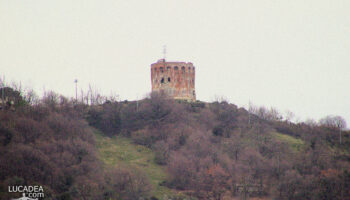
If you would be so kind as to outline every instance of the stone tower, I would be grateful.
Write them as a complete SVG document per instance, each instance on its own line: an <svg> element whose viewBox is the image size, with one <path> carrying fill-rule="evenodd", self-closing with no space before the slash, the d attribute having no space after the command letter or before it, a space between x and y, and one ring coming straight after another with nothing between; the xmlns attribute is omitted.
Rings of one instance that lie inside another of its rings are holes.
<svg viewBox="0 0 350 200"><path fill-rule="evenodd" d="M163 91L170 97L176 99L180 99L190 101L196 101L195 84L195 68L192 63L188 62L168 62L161 58L158 62L151 64L151 73L152 91Z"/></svg>

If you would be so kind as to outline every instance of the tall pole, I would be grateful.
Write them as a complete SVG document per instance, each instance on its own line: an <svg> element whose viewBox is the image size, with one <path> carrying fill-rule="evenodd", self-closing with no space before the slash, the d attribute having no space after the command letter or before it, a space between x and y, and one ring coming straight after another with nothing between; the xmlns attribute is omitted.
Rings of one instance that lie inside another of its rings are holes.
<svg viewBox="0 0 350 200"><path fill-rule="evenodd" d="M77 104L77 85L78 81L76 78L74 82L75 84L75 98Z"/></svg>

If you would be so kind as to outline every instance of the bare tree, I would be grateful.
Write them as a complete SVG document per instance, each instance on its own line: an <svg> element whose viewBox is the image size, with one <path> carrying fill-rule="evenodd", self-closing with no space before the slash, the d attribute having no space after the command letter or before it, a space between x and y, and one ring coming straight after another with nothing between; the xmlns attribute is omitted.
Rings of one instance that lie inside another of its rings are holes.
<svg viewBox="0 0 350 200"><path fill-rule="evenodd" d="M251 113L257 115L259 118L271 121L278 121L282 120L283 117L282 116L276 108L272 107L269 109L264 106L260 106L260 107L255 106L250 103L249 104L249 113Z"/></svg>
<svg viewBox="0 0 350 200"><path fill-rule="evenodd" d="M56 93L52 91L49 91L44 93L44 97L42 99L43 104L51 108L55 108L56 106L59 102L59 94Z"/></svg>
<svg viewBox="0 0 350 200"><path fill-rule="evenodd" d="M214 102L223 103L229 103L228 99L224 96L220 95L215 95L214 98L213 102L214 100Z"/></svg>
<svg viewBox="0 0 350 200"><path fill-rule="evenodd" d="M317 126L317 122L313 119L309 118L307 120L306 118L305 124L309 125L309 126L313 127Z"/></svg>
<svg viewBox="0 0 350 200"><path fill-rule="evenodd" d="M293 119L295 116L295 114L291 111L287 110L286 113L286 119L289 123L292 119L293 121Z"/></svg>
<svg viewBox="0 0 350 200"><path fill-rule="evenodd" d="M332 128L336 127L335 122L333 116L329 115L319 120L319 124L322 126L323 126L327 127Z"/></svg>
<svg viewBox="0 0 350 200"><path fill-rule="evenodd" d="M283 117L282 116L276 108L273 107L272 106L268 112L269 120L278 121L282 120Z"/></svg>
<svg viewBox="0 0 350 200"><path fill-rule="evenodd" d="M39 104L40 99L39 98L39 97L35 92L33 89L27 89L25 96L25 100L28 104L32 105L36 105Z"/></svg>
<svg viewBox="0 0 350 200"><path fill-rule="evenodd" d="M90 96L90 104L92 105L96 105L101 104L107 99L102 95L101 95L99 91L96 87L94 88L90 83L89 85L88 93Z"/></svg>
<svg viewBox="0 0 350 200"><path fill-rule="evenodd" d="M18 83L14 81L12 81L11 85L9 86L13 88L13 90L18 91L21 95L23 92L22 83L20 82Z"/></svg>
<svg viewBox="0 0 350 200"><path fill-rule="evenodd" d="M339 142L341 145L342 141L342 129L345 129L347 125L346 126L346 122L344 118L340 116L335 116L334 119L336 125L339 130Z"/></svg>
<svg viewBox="0 0 350 200"><path fill-rule="evenodd" d="M345 120L344 118L340 116L335 116L329 115L323 118L319 121L320 125L325 126L331 128L335 128L339 129L339 142L341 145L342 141L342 129L345 129L347 125Z"/></svg>

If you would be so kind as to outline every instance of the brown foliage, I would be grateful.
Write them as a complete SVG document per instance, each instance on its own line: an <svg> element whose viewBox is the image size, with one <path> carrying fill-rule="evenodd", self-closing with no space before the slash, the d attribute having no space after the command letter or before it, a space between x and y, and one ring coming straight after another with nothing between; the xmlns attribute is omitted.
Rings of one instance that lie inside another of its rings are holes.
<svg viewBox="0 0 350 200"><path fill-rule="evenodd" d="M121 134L132 138L134 142L151 148L155 153L155 161L167 169L169 178L164 185L176 189L181 190L200 199L223 199L223 194L239 195L262 196L280 199L348 199L350 188L349 155L345 150L350 143L350 134L342 129L343 139L342 144L338 143L339 127L333 128L302 123L295 124L288 121L282 121L277 110L262 108L250 112L227 102L215 102L211 104L178 102L155 93L148 98L137 102L108 102L98 105L75 104L54 93L47 93L42 104L24 107L15 111L4 110L0 112L0 183L0 188L9 182L28 183L35 182L44 185L54 198L109 199L137 199L150 196L151 187L146 176L134 169L117 168L104 171L96 156L94 137L90 125L110 136ZM303 148L298 150L292 149L288 143L275 138L271 132L277 132L303 140Z"/></svg>

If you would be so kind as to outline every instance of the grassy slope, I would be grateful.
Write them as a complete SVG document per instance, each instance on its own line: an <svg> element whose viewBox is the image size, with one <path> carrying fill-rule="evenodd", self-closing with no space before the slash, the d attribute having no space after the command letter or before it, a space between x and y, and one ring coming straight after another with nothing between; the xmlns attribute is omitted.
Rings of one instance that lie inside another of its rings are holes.
<svg viewBox="0 0 350 200"><path fill-rule="evenodd" d="M97 132L96 134L97 146L99 154L99 158L108 166L113 166L131 168L136 168L141 171L145 173L148 177L153 187L152 195L160 199L161 199L165 196L176 196L180 194L175 191L163 186L158 185L167 179L167 175L164 168L154 162L154 154L151 149L144 146L135 144L128 138L119 136L111 138L104 136ZM274 138L282 142L289 144L292 150L299 151L304 147L304 141L300 139L287 135L276 132L271 133L271 135Z"/></svg>
<svg viewBox="0 0 350 200"><path fill-rule="evenodd" d="M158 185L162 182L166 180L167 174L162 166L158 165L154 162L154 154L149 148L139 145L134 144L130 139L121 136L110 138L102 135L98 133L96 133L97 146L99 154L99 158L108 166L114 166L132 168L136 168L145 173L148 177L153 187L152 195L160 199L165 196L170 196L177 195L175 191L173 191L166 187Z"/></svg>
<svg viewBox="0 0 350 200"><path fill-rule="evenodd" d="M279 133L278 132L275 132L271 133L271 135L278 140L282 142L286 142L290 146L292 150L297 151L301 151L304 146L305 142L302 140L288 135Z"/></svg>

